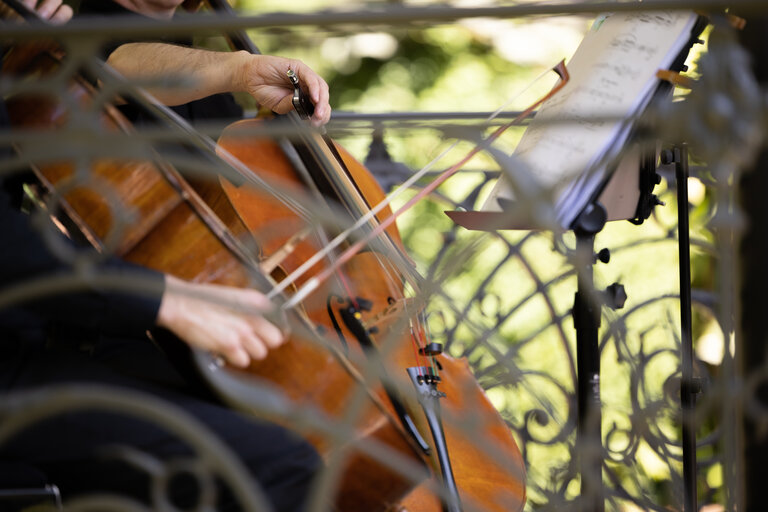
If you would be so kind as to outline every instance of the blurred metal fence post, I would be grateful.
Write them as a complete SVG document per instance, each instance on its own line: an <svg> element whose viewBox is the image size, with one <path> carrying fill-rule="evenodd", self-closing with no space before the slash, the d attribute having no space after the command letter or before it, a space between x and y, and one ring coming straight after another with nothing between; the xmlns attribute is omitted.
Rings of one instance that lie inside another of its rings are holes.
<svg viewBox="0 0 768 512"><path fill-rule="evenodd" d="M768 223L768 202L764 196L768 191L768 144L763 140L763 149L753 168L747 169L742 176L740 185L741 205L748 221L739 250L741 273L740 291L741 311L740 324L743 352L741 357L743 378L748 380L755 372L764 371L768 350L768 332L765 315L768 310L768 296L766 292L768 280L768 233L765 227ZM743 472L745 512L768 510L768 494L765 489L765 480L762 472L768 456L768 437L760 434L760 421L765 418L753 418L745 415L743 421ZM768 17L762 18L750 17L741 35L742 43L750 53L756 78L764 88L768 84L768 39L764 36L768 31ZM763 384L755 388L758 396L745 398L759 401L760 408L768 408L768 387L763 376Z"/></svg>

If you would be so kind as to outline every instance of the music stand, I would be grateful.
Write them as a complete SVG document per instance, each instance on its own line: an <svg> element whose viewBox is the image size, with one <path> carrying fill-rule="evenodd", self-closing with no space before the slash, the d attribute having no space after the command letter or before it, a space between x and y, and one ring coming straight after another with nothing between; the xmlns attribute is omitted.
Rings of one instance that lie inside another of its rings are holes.
<svg viewBox="0 0 768 512"><path fill-rule="evenodd" d="M611 255L606 248L595 254L594 249L595 237L609 220L628 220L636 225L642 223L660 202L652 192L661 179L657 172L658 151L655 143L651 145L637 144L626 151L619 163L601 184L568 227L576 236L577 286L572 313L576 335L577 365L577 445L584 447L579 462L582 479L579 511L604 512L602 484L602 441L601 432L599 331L602 304L617 309L623 307L627 297L622 285L614 283L601 293L595 292L593 266L597 260L607 264ZM682 355L683 377L681 391L684 418L683 441L684 504L687 511L696 511L695 447L695 429L688 417L693 411L696 388L691 369L692 343L690 332L690 268L687 232L687 193L678 209L679 226L681 302L683 339ZM508 212L490 211L447 211L447 215L456 223L468 229L488 231L516 229L540 229L528 219L513 223ZM684 64L690 50L708 23L708 18L699 15L690 31L690 37L669 66L669 72L678 73L687 69ZM678 191L685 190L684 180L687 176L687 152L677 149L670 154L665 154L665 163L675 162L677 170ZM662 81L655 90L650 104L657 103L663 98L669 98L672 87L670 83Z"/></svg>
<svg viewBox="0 0 768 512"><path fill-rule="evenodd" d="M640 176L651 176L650 182L656 183L655 148L652 156L645 155L639 147L633 147L621 161L601 192L579 214L571 227L576 237L577 285L572 312L576 337L577 383L577 444L583 448L579 463L582 482L580 511L604 511L602 492L602 452L600 392L600 357L598 332L601 321L601 308L603 304L617 309L623 307L627 297L622 284L614 283L601 293L596 292L593 277L593 265L597 260L607 264L611 255L606 248L594 254L595 237L609 220L638 220L640 205L659 203L651 189L641 189L639 183L650 181ZM536 229L537 227L518 224L513 227L502 228L505 222L510 226L509 215L503 212L446 211L447 215L456 223L468 229L478 230L499 229Z"/></svg>

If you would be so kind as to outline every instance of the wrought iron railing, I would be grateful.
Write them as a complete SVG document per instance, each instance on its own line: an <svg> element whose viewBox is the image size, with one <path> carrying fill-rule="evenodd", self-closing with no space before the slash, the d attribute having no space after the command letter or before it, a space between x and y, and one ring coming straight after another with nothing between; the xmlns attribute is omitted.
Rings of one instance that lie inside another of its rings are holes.
<svg viewBox="0 0 768 512"><path fill-rule="evenodd" d="M679 289L676 281L678 225L674 182L669 165L658 168L665 180L655 189L662 203L643 224L609 223L596 239L597 248L610 248L610 263L594 263L598 289L620 279L630 295L624 309L602 308L600 337L602 437L600 447L584 443L578 432L576 340L572 312L576 287L576 241L572 234L541 231L469 232L445 219L443 210L478 208L488 186L502 172L491 157L462 173L462 184L444 187L417 206L400 224L403 240L423 277L421 293L414 292L415 302L425 300L430 334L454 357L466 357L477 378L515 436L526 467L527 510L559 510L584 506L580 498L584 476L577 461L590 455L599 457L602 473L599 486L607 510L682 510L687 489L683 479ZM742 344L736 319L739 306L736 244L743 226L734 190L743 169L751 164L764 136L764 92L753 81L746 52L737 43L730 28L717 20L707 50L696 64L701 77L681 100L642 119L649 139L665 145L689 144L694 182L702 191L690 206L693 266L695 377L699 386L694 417L697 445L696 495L699 503L736 511L743 506L736 484L743 459L737 443L742 411L763 415L749 385L761 376L740 376L737 362ZM2 43L26 42L46 35L64 43L72 63L47 79L1 77L0 90L4 97L34 90L58 96L72 111L68 122L54 133L29 129L0 131L0 144L22 147L22 157L0 161L0 173L6 174L30 162L77 157L84 169L90 156L146 156L153 143L190 140L183 131L154 129L128 135L101 133L92 122L101 102L112 98L97 96L97 107L84 110L64 89L71 73L84 69L105 78L92 58L102 40L112 37L271 27L397 25L419 29L423 24L483 16L516 17L641 9L722 8L722 2L667 2L647 0L642 3L515 5L477 8L373 6L350 11L245 16L237 20L190 16L176 23L105 21L101 26L77 20L59 27L3 24ZM155 472L155 478L169 478L168 472L185 471L201 476L201 487L209 490L209 468L219 471L249 509L262 510L258 492L249 487L233 457L193 423L162 406L114 391L61 388L3 397L0 407L0 444L24 425L75 408L100 408L158 423L199 447L200 461L166 462L165 468L126 447L119 455ZM412 174L414 163L401 161L386 145L407 144L415 129L433 132L475 143L490 125L467 123L468 113L426 114L406 113L374 115L338 114L328 126L330 135L369 140L367 165L388 191ZM296 422L300 430L317 428L341 443L351 424L332 425L257 388L247 393L246 406ZM330 458L325 480L319 477L313 510L325 510L343 458ZM65 509L137 509L138 504L100 495L95 502L65 502ZM368 453L417 479L418 470L371 445ZM226 164L180 160L172 162L200 173L228 172ZM730 8L761 15L763 1L729 2ZM0 290L0 306L14 303L26 290L17 288ZM131 84L103 81L111 91L130 96ZM435 173L428 173L413 189L425 186ZM46 294L44 282L29 294ZM161 495L147 507L160 509ZM465 436L478 435L466 425Z"/></svg>

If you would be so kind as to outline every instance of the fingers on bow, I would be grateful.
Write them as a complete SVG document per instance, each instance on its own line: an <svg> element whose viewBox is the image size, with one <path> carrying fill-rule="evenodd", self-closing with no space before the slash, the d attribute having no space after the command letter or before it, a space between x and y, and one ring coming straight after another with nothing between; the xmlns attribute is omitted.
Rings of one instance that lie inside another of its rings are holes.
<svg viewBox="0 0 768 512"><path fill-rule="evenodd" d="M258 316L243 321L238 325L232 328L229 336L221 340L217 352L231 365L242 368L247 367L252 360L260 361L266 358L269 350L277 348L283 344L285 339L281 331L274 325L262 317Z"/></svg>

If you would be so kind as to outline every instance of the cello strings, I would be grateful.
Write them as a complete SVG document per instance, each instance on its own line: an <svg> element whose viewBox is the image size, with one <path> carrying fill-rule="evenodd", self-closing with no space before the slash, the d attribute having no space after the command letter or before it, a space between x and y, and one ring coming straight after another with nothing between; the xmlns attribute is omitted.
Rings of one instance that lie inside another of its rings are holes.
<svg viewBox="0 0 768 512"><path fill-rule="evenodd" d="M374 220L376 215L391 204L394 200L411 187L428 172L454 148L458 145L460 141L456 141L418 171L360 218L352 225L340 233L326 246L287 276L274 291L275 297L282 292L328 254L342 244L358 229ZM490 122L546 75L557 68L556 66L543 72L524 88L508 100L488 117L485 122ZM539 103L536 103L526 111L531 110ZM503 128L513 125L514 121Z"/></svg>
<svg viewBox="0 0 768 512"><path fill-rule="evenodd" d="M290 116L303 142L303 148L308 151L315 164L313 168L323 171L324 178L353 219L361 219L370 209L369 204L338 151L334 151L333 142L324 137L319 137L306 129L305 124L296 114ZM385 258L380 252L375 250L370 252L378 263L377 268L383 272L383 279L391 284L393 289L401 290L403 275L389 258ZM337 279L345 290L350 304L360 312L360 306L356 297L352 291L350 281L341 266L336 265L336 272ZM320 195L319 188L299 155L297 153L295 164L299 173L304 177L304 181ZM418 357L421 339L415 335L412 327L410 341L416 356L414 362L416 366L420 368ZM399 254L398 248L387 233L382 238ZM325 257L333 263L330 250L314 254L319 258ZM371 217L368 229L373 229L377 226L375 217ZM325 247L327 247L327 237L323 236ZM405 317L410 319L410 314Z"/></svg>
<svg viewBox="0 0 768 512"><path fill-rule="evenodd" d="M379 223L375 230L349 247L336 261L334 265L338 266L343 264L360 251L365 248L368 242L379 235L403 213L409 209L417 202L454 174L469 160L497 138L508 128L518 123L532 113L535 108L558 92L567 83L569 76L563 60L554 69L561 77L560 82L546 95L537 101L509 123L500 127L467 154L462 160L450 167L395 212ZM321 272L307 281L284 305L284 307L292 307L303 300L328 278L333 271L332 267Z"/></svg>

